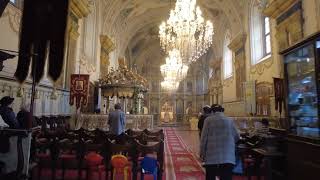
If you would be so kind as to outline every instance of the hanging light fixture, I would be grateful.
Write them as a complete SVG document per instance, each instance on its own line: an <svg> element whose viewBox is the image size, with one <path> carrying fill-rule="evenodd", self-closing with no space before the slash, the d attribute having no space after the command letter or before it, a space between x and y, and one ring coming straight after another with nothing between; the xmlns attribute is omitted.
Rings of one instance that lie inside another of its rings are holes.
<svg viewBox="0 0 320 180"><path fill-rule="evenodd" d="M161 73L164 78L164 80L161 84L161 86L164 90L171 91L176 91L179 86L179 82L184 79L187 75L188 70L188 66L183 64L181 59L180 52L176 49L172 49L174 50L169 51L169 55L166 59L166 64L161 65L160 68Z"/></svg>
<svg viewBox="0 0 320 180"><path fill-rule="evenodd" d="M169 91L176 91L178 89L179 85L179 81L178 81L167 79L165 77L164 81L161 82L161 86L164 90Z"/></svg>
<svg viewBox="0 0 320 180"><path fill-rule="evenodd" d="M177 0L176 4L174 9L170 11L170 15L168 20L162 23L159 27L159 35L161 48L168 53L173 49L179 50L181 54L182 62L187 65L195 61L205 53L212 44L213 26L212 22L204 20L201 9L196 4L196 0Z"/></svg>
<svg viewBox="0 0 320 180"><path fill-rule="evenodd" d="M171 50L173 51L169 51L169 55L166 59L166 64L161 65L160 68L161 73L164 78L168 78L175 81L180 81L184 79L187 75L188 69L189 68L188 66L183 64L181 58L179 51L176 49Z"/></svg>

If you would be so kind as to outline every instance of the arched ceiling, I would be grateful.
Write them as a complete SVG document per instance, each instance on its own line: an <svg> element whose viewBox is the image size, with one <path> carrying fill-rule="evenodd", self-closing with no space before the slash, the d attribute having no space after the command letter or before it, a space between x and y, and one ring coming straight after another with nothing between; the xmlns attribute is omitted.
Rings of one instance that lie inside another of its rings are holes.
<svg viewBox="0 0 320 180"><path fill-rule="evenodd" d="M158 35L158 28L161 22L166 20L168 18L170 9L174 8L175 0L102 0L104 4L103 21L102 29L103 33L109 35L115 43L116 48L115 52L117 56L124 56L126 51L129 51L131 61L138 65L146 63L154 63L158 65L164 62L164 55L160 49ZM205 17L213 22L215 30L215 40L214 45L218 45L221 44L219 38L226 28L230 28L232 35L235 35L242 31L244 5L246 0L197 0L197 3L202 10ZM217 51L215 47L213 51Z"/></svg>

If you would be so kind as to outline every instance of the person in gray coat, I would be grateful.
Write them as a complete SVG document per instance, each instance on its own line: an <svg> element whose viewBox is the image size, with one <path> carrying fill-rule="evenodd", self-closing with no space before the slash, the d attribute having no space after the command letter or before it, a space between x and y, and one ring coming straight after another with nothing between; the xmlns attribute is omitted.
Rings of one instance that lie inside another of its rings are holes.
<svg viewBox="0 0 320 180"><path fill-rule="evenodd" d="M115 104L114 108L116 109L114 111L109 113L108 122L109 126L109 130L111 134L119 135L125 131L125 120L126 122L125 114L121 109L121 105L119 104Z"/></svg>
<svg viewBox="0 0 320 180"><path fill-rule="evenodd" d="M216 105L211 107L214 114L208 117L204 123L204 124L201 136L200 147L200 157L204 162L204 166L206 170L206 180L214 180L217 175L221 180L232 180L232 170L235 164L236 159L235 154L236 143L239 139L239 134L232 120L224 115L224 109L220 105Z"/></svg>

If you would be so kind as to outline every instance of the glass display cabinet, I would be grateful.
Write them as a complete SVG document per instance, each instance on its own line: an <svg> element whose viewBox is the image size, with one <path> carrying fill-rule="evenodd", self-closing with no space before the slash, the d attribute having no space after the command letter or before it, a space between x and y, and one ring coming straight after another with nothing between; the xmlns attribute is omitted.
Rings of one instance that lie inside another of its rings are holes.
<svg viewBox="0 0 320 180"><path fill-rule="evenodd" d="M290 123L290 133L300 136L314 138L318 139L320 137L319 122L319 103L320 97L318 96L320 91L320 73L319 65L320 61L320 36L318 35L310 38L302 42L282 53L284 57L284 70L286 86L287 104L287 116Z"/></svg>

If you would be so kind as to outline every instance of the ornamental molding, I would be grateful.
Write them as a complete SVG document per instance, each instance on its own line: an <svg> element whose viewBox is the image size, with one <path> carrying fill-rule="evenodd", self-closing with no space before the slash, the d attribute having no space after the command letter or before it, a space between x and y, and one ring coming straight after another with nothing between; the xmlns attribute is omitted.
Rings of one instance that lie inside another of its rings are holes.
<svg viewBox="0 0 320 180"><path fill-rule="evenodd" d="M12 30L17 34L19 34L20 23L22 15L22 11L16 7L9 3L7 6L7 7L2 15L1 19L2 18L8 16L9 24Z"/></svg>
<svg viewBox="0 0 320 180"><path fill-rule="evenodd" d="M115 46L110 37L106 35L100 35L100 41L102 49L104 49L106 52L108 54L114 50L115 48Z"/></svg>
<svg viewBox="0 0 320 180"><path fill-rule="evenodd" d="M76 21L70 20L68 22L67 28L71 39L76 40L77 40L80 35L80 33L78 31L79 27L78 23L74 22Z"/></svg>
<svg viewBox="0 0 320 180"><path fill-rule="evenodd" d="M87 15L91 12L90 7L90 2L87 0L71 0L70 5L70 7L69 7L72 13L79 19L83 18L84 17L89 16Z"/></svg>
<svg viewBox="0 0 320 180"><path fill-rule="evenodd" d="M269 2L263 11L263 13L267 16L272 18L276 18L282 14L284 12L290 7L300 0L271 0L273 1L269 1Z"/></svg>
<svg viewBox="0 0 320 180"><path fill-rule="evenodd" d="M92 73L96 72L96 67L92 64L88 62L86 57L83 53L79 61L81 68L85 69L87 72L88 73Z"/></svg>
<svg viewBox="0 0 320 180"><path fill-rule="evenodd" d="M229 77L223 80L223 87L228 87L233 83L234 79L234 74L232 73L233 74Z"/></svg>
<svg viewBox="0 0 320 180"><path fill-rule="evenodd" d="M228 48L234 52L238 51L240 49L245 46L246 41L247 37L247 34L245 33L241 33L237 35L231 42L228 46Z"/></svg>
<svg viewBox="0 0 320 180"><path fill-rule="evenodd" d="M256 64L251 66L250 69L250 74L255 74L262 75L266 69L269 69L273 64L273 59L271 55L270 57Z"/></svg>

